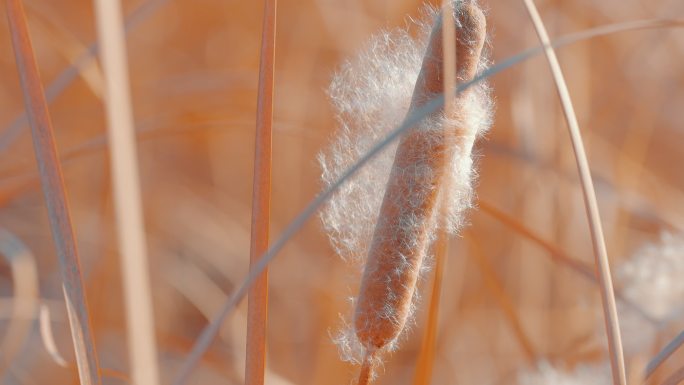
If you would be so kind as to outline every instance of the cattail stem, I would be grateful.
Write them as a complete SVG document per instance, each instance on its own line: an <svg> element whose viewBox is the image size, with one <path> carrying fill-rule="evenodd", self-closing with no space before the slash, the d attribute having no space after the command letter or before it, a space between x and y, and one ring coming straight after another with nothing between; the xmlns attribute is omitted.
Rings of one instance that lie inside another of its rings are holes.
<svg viewBox="0 0 684 385"><path fill-rule="evenodd" d="M368 385L372 383L375 363L375 353L367 352L362 363L358 378L357 385Z"/></svg>

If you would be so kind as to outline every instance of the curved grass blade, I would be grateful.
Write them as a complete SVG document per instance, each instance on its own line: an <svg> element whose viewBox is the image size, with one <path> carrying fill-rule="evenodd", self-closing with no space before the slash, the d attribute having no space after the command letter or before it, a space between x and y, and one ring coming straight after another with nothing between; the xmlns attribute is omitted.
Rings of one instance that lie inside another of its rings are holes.
<svg viewBox="0 0 684 385"><path fill-rule="evenodd" d="M626 376L624 358L614 291L610 271L610 267L595 192L579 126L561 68L553 48L548 46L550 41L546 29L532 0L523 0L540 41L547 46L545 52L556 86L568 127L580 178L595 258L595 264L598 271L599 285L601 294L612 373L613 383L617 385L626 385L627 381Z"/></svg>

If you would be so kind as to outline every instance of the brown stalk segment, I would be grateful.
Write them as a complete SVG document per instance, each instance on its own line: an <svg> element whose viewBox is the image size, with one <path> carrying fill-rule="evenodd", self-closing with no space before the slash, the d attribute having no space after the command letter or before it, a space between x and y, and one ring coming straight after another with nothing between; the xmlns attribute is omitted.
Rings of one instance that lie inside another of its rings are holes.
<svg viewBox="0 0 684 385"><path fill-rule="evenodd" d="M260 256L268 250L270 217L271 189L273 99L277 0L264 0L264 10L258 91L254 175L250 259L250 269L257 264ZM268 272L265 268L262 274L256 279L248 294L247 333L245 385L264 385L266 341L268 306Z"/></svg>
<svg viewBox="0 0 684 385"><path fill-rule="evenodd" d="M428 314L428 324L422 341L419 359L416 365L416 372L413 385L428 385L431 383L435 352L435 343L437 335L437 328L439 312L439 305L441 297L441 293L442 281L448 248L448 234L445 229L441 229L438 235L434 245L436 263L435 268L432 291L430 299Z"/></svg>
<svg viewBox="0 0 684 385"><path fill-rule="evenodd" d="M455 142L459 127L450 127L446 130L427 132L419 127L414 127L401 137L398 147L363 276L354 318L354 325L358 339L368 351L380 350L399 336L404 327L410 308L420 267L429 243L429 233L432 228L440 190L451 150L446 144ZM458 11L457 40L457 77L459 82L470 81L476 73L485 36L485 19L481 10L472 4L463 4ZM438 22L433 30L413 96L411 110L419 107L442 92L442 27ZM441 111L432 117L437 118Z"/></svg>
<svg viewBox="0 0 684 385"><path fill-rule="evenodd" d="M356 385L366 385L371 384L373 379L374 363L375 361L374 354L370 353L366 355L362 364L358 379Z"/></svg>
<svg viewBox="0 0 684 385"><path fill-rule="evenodd" d="M14 51L24 97L24 101L31 128L36 159L39 167L41 183L48 211L52 234L60 265L64 292L81 383L82 385L101 384L100 371L93 340L76 244L72 227L64 184L53 135L53 130L29 34L23 6L19 0L5 0Z"/></svg>

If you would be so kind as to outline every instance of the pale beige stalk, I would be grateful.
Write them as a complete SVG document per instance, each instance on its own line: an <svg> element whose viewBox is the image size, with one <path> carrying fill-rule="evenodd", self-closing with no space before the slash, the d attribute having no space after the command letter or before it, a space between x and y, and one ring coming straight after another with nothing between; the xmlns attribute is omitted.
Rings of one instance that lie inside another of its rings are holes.
<svg viewBox="0 0 684 385"><path fill-rule="evenodd" d="M119 251L121 256L128 334L129 358L133 385L159 385L159 375L156 342L145 233L141 202L134 126L130 96L124 28L120 2L116 0L95 0L98 32L101 45L101 56L106 85L106 107L111 156L111 162Z"/></svg>
<svg viewBox="0 0 684 385"><path fill-rule="evenodd" d="M540 40L546 47L545 52L557 89L567 123L579 173L592 240L595 258L595 264L597 268L610 356L613 382L616 385L626 385L626 376L623 351L618 319L616 304L609 263L594 187L586 154L584 148L579 127L570 96L558 60L540 16L532 0L523 0Z"/></svg>

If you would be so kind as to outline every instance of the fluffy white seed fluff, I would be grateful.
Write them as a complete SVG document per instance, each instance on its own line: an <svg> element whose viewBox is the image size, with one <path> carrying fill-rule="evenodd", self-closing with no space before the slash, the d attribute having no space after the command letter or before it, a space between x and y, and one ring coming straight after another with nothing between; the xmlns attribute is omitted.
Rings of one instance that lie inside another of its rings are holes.
<svg viewBox="0 0 684 385"><path fill-rule="evenodd" d="M666 320L671 317L681 315L684 310L684 278L684 234L675 235L665 232L658 243L646 245L638 250L630 259L621 265L617 271L617 276L623 287L623 292L625 296L633 301L651 316L660 320Z"/></svg>
<svg viewBox="0 0 684 385"><path fill-rule="evenodd" d="M610 369L607 365L582 365L578 366L571 371L564 371L556 368L545 362L541 362L538 366L537 370L520 373L518 376L518 385L609 385L612 383Z"/></svg>
<svg viewBox="0 0 684 385"><path fill-rule="evenodd" d="M382 32L371 38L356 58L346 62L334 76L329 88L329 96L336 110L339 127L331 145L318 156L324 184L330 185L376 143L401 124L408 112L413 91L427 46L430 31L437 11L429 8L423 21L418 22L420 32L416 39L403 29ZM337 254L346 260L362 265L370 247L396 150L395 142L372 160L335 194L321 212L322 223ZM453 157L449 162L446 179L440 193L448 191L448 208L436 212L446 212L446 217L433 222L431 238L436 227L443 226L451 233L455 233L463 224L463 211L471 206L472 196L473 164L471 152L474 140L487 130L491 123L491 103L487 85L481 82L469 90L467 97L459 99L461 114L448 121L442 114L429 117L420 124L422 130L441 130L444 125L462 130ZM344 359L357 362L363 357L364 351L349 324L336 338ZM424 226L426 224L408 220L400 226ZM485 61L481 60L480 70L485 69ZM397 344L393 341L387 351ZM379 313L388 310L379 308Z"/></svg>
<svg viewBox="0 0 684 385"><path fill-rule="evenodd" d="M622 289L623 295L635 304L648 315L662 324L681 317L684 312L684 278L684 235L663 233L659 242L645 245L639 249L626 261L620 265L616 271L616 278ZM625 349L628 354L643 352L650 348L655 341L655 336L657 332L656 325L648 322L642 317L629 308L621 306L621 328L623 332Z"/></svg>

